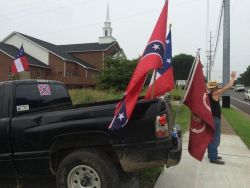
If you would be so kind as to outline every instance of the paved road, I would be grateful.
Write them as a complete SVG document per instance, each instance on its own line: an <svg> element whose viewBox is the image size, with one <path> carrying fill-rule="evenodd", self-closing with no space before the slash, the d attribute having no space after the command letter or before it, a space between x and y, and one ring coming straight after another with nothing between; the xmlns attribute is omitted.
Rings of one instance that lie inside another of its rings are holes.
<svg viewBox="0 0 250 188"><path fill-rule="evenodd" d="M235 92L234 90L230 90L229 92L231 97L231 104L248 114L250 115L250 101L244 99L244 92Z"/></svg>

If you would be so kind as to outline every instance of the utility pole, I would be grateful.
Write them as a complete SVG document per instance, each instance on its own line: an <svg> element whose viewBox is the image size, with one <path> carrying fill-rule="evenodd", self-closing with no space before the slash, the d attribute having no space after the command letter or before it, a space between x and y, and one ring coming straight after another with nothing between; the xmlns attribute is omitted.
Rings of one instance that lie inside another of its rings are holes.
<svg viewBox="0 0 250 188"><path fill-rule="evenodd" d="M223 37L223 86L227 84L229 82L230 74L230 0L223 0L224 12L224 18ZM222 107L226 108L230 108L230 96L228 92L226 92L222 97Z"/></svg>
<svg viewBox="0 0 250 188"><path fill-rule="evenodd" d="M209 50L206 52L208 53L207 58L207 80L210 81L211 79L212 64L213 60L212 62L212 52L213 54L212 48L213 44L212 46L212 33L210 30L209 42L208 40L209 44Z"/></svg>

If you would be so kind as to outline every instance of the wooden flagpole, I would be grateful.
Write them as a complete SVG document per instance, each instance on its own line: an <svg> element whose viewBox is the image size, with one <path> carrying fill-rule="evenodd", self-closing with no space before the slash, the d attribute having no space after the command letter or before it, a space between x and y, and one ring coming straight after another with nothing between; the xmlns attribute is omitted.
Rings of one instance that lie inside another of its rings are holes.
<svg viewBox="0 0 250 188"><path fill-rule="evenodd" d="M176 111L174 119L174 123L175 121L175 120L179 112L179 110L181 106L183 103L184 96L186 95L187 89L190 83L190 80L193 74L194 74L194 70L197 59L200 54L200 48L198 48L195 59L194 60L192 64L192 66L190 70L186 85L185 86L184 91L183 91L181 99Z"/></svg>

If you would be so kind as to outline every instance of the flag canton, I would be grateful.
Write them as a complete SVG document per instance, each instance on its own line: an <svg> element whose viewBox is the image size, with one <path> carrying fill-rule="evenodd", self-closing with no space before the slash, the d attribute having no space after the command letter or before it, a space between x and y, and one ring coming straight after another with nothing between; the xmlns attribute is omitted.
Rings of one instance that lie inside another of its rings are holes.
<svg viewBox="0 0 250 188"><path fill-rule="evenodd" d="M172 45L171 36L171 32L170 30L168 36L167 34L166 43L166 52L164 58L164 62L162 68L159 68L157 71L158 73L162 75L164 72L172 66Z"/></svg>
<svg viewBox="0 0 250 188"><path fill-rule="evenodd" d="M164 51L165 51L163 43L160 41L151 41L147 46L143 54L143 58L148 55L156 55L160 56L162 62L163 64L164 55Z"/></svg>
<svg viewBox="0 0 250 188"><path fill-rule="evenodd" d="M24 49L22 45L21 48L19 50L17 56L16 54L16 59L17 59L25 55L24 53Z"/></svg>
<svg viewBox="0 0 250 188"><path fill-rule="evenodd" d="M46 96L51 95L51 91L49 85L47 84L38 84L38 86L39 92L41 96Z"/></svg>

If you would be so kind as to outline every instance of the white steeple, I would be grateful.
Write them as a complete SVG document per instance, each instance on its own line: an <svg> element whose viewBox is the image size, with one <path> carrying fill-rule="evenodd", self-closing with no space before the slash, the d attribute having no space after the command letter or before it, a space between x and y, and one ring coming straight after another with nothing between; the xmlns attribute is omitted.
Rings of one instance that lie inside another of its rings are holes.
<svg viewBox="0 0 250 188"><path fill-rule="evenodd" d="M99 37L99 42L100 44L105 43L110 43L114 41L115 41L117 40L113 37L112 36L112 30L110 18L109 11L109 3L107 3L107 7L106 20L104 23L103 32L103 36L101 37Z"/></svg>

